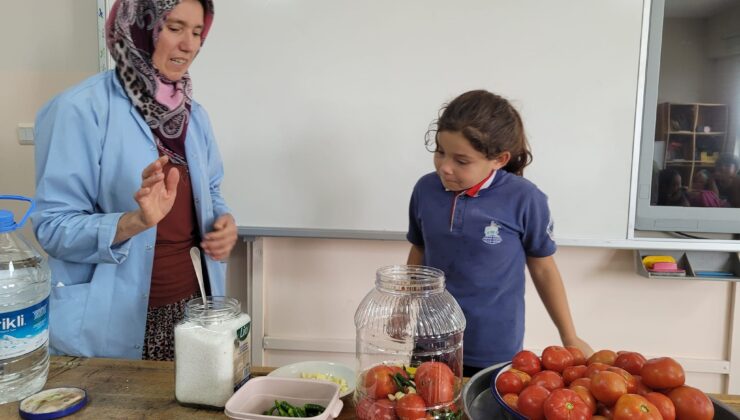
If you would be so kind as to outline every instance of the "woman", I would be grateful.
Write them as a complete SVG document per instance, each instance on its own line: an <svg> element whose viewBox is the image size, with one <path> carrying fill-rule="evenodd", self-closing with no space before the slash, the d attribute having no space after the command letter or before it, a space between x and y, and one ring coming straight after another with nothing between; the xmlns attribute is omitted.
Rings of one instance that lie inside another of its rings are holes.
<svg viewBox="0 0 740 420"><path fill-rule="evenodd" d="M173 327L182 317L184 302L197 295L198 285L188 252L193 245L202 247L211 295L225 295L225 260L236 242L237 228L219 190L224 171L206 112L191 98L191 81L187 72L211 26L213 11L212 0L117 0L107 22L107 43L117 69L93 76L49 101L36 116L36 210L31 216L38 241L49 255L53 286L50 298L50 349L55 353L85 356L168 360L173 358Z"/></svg>

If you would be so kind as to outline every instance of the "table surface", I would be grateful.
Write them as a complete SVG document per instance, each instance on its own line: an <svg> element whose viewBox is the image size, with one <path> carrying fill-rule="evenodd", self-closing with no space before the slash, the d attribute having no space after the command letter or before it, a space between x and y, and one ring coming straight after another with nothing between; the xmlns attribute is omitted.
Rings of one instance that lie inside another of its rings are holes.
<svg viewBox="0 0 740 420"><path fill-rule="evenodd" d="M46 388L69 386L84 388L88 391L89 402L85 408L73 415L65 418L86 419L225 419L223 412L191 408L181 406L174 400L174 362L165 362L52 356ZM0 405L0 419L19 419L17 402ZM727 404L736 412L740 413L740 396L720 395L712 394L713 397ZM345 405L338 420L356 419L351 397L347 396L343 400ZM268 373L274 368L260 367L252 367L253 376L260 376Z"/></svg>

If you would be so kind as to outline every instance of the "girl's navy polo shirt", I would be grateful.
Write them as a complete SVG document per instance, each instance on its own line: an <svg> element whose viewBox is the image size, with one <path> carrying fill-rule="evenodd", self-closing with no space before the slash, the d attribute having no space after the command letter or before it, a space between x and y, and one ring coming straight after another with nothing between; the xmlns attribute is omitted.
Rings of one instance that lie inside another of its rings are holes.
<svg viewBox="0 0 740 420"><path fill-rule="evenodd" d="M499 169L488 187L483 187L473 196L463 193L446 191L437 174L433 172L422 177L414 188L410 203L408 240L413 244L424 248L424 264L445 271L447 289L458 301L466 317L467 324L464 336L464 365L484 367L511 359L515 353L522 349L524 330L524 291L526 256L545 257L554 254L556 246L552 238L552 223L546 196L532 182Z"/></svg>

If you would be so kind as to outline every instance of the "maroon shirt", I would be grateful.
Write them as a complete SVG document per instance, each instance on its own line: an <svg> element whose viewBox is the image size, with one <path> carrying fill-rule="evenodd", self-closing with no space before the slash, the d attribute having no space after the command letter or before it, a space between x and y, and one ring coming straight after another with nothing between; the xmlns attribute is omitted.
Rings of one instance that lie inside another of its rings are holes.
<svg viewBox="0 0 740 420"><path fill-rule="evenodd" d="M165 174L174 166L181 173L177 189L177 194L172 210L157 224L157 233L149 299L149 308L158 307L177 302L193 295L198 289L197 280L189 252L191 247L198 245L199 239L196 216L193 199L191 181L187 167L168 162L164 167Z"/></svg>

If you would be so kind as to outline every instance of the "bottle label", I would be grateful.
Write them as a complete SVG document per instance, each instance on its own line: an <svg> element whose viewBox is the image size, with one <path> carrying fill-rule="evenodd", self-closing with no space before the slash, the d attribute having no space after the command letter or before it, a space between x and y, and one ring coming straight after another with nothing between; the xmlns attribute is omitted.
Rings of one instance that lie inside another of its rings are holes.
<svg viewBox="0 0 740 420"><path fill-rule="evenodd" d="M31 352L42 346L48 339L48 295L44 300L26 308L8 312L0 312L0 359L6 359L20 356Z"/></svg>
<svg viewBox="0 0 740 420"><path fill-rule="evenodd" d="M236 337L234 343L235 348L234 355L234 389L235 391L250 379L250 367L251 363L250 338L251 322L249 322L236 330Z"/></svg>

